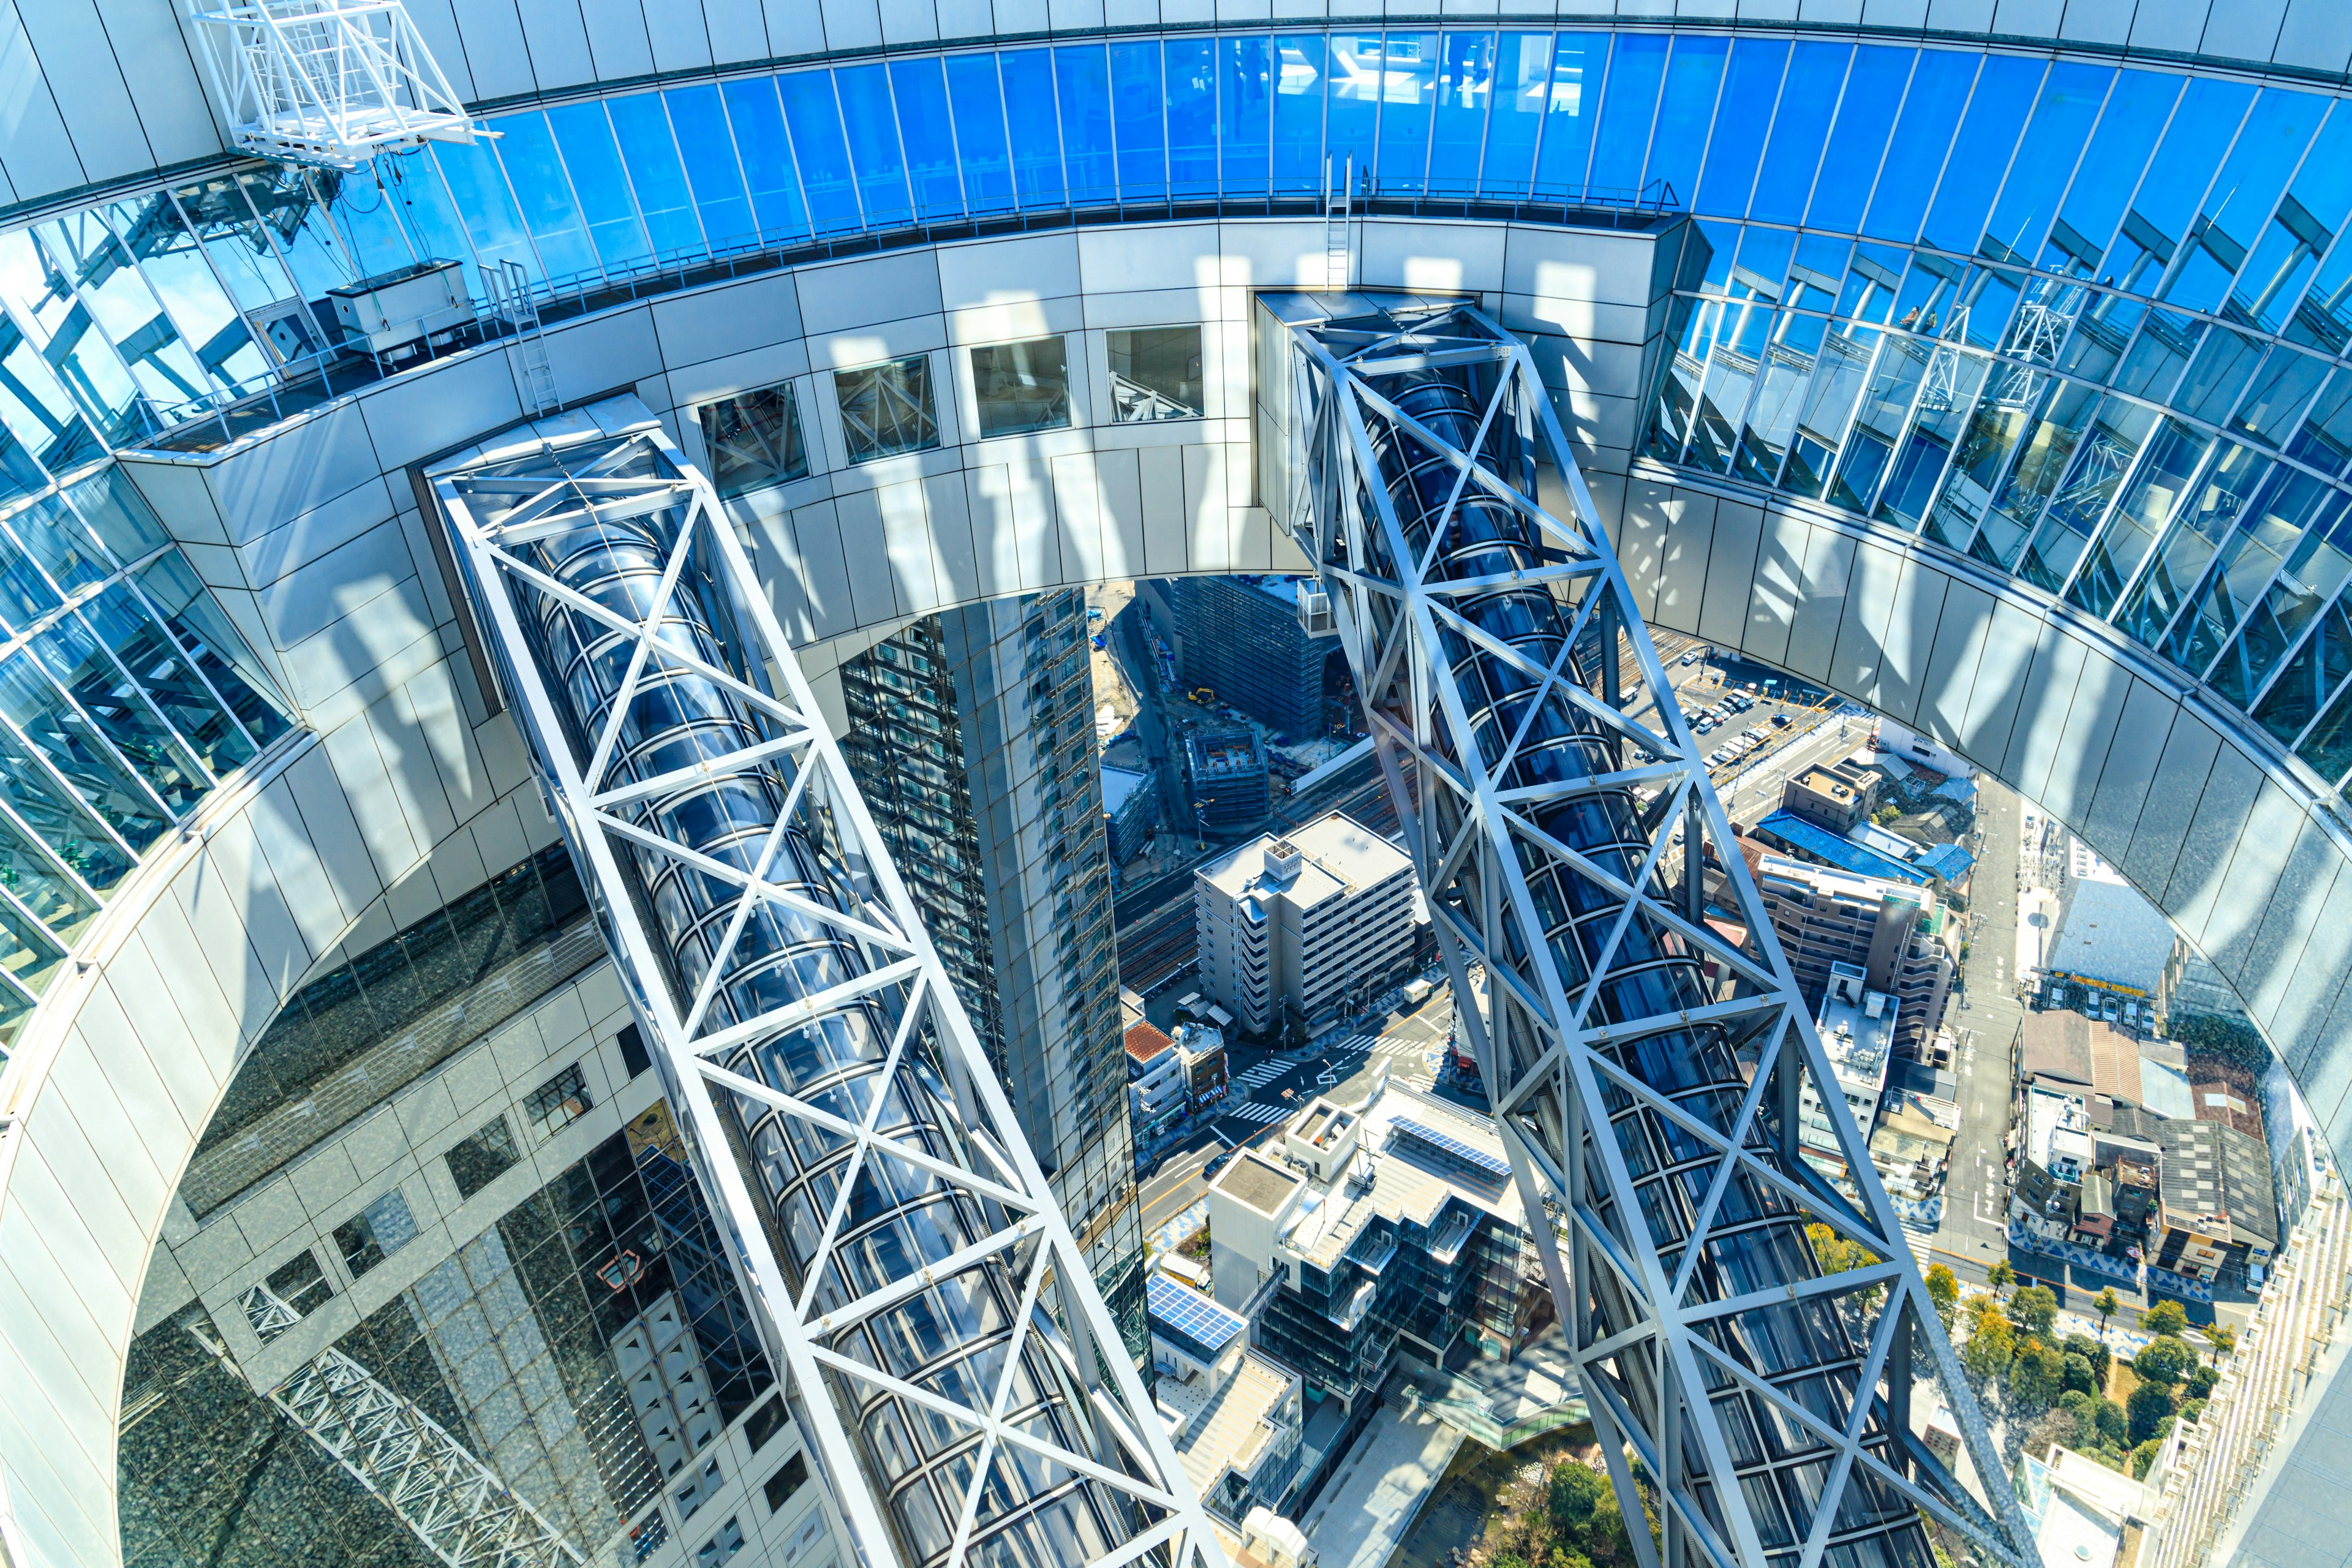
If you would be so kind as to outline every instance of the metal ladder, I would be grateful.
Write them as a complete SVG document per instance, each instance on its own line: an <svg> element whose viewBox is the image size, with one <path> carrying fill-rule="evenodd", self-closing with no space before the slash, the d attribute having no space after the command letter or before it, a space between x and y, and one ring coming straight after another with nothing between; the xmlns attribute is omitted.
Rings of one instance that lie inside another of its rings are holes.
<svg viewBox="0 0 2352 1568"><path fill-rule="evenodd" d="M1353 174L1353 160L1351 152L1341 162L1336 155L1327 154L1324 170L1323 193L1327 266L1327 286L1337 290L1351 287L1352 258L1351 231ZM1336 185L1333 178L1335 167L1339 174Z"/></svg>
<svg viewBox="0 0 2352 1568"><path fill-rule="evenodd" d="M514 329L512 350L519 388L534 416L542 417L555 411L560 403L541 320L527 272L518 261L506 258L494 270L485 268L483 274L489 289L495 312Z"/></svg>

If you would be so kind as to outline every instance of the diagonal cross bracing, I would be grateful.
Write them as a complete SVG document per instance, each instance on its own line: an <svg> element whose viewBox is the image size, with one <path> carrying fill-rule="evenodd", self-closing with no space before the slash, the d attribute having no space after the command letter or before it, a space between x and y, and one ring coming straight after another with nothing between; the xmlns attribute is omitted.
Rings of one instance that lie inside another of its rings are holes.
<svg viewBox="0 0 2352 1568"><path fill-rule="evenodd" d="M1927 1568L1930 1522L1984 1560L2033 1568L2033 1542L1837 1082L1526 346L1467 303L1351 294L1260 296L1257 383L1261 492L1320 570L1526 1206L1558 1305L1628 1519L1644 1504L1659 1523L1662 1554L1637 1527L1632 1545L1654 1568ZM1939 1392L1962 1434L1978 1489L1957 1482L1922 1438ZM1807 1116L1825 1123L1834 1155L1800 1141Z"/></svg>
<svg viewBox="0 0 2352 1568"><path fill-rule="evenodd" d="M1079 1247L1022 1133L740 547L708 484L634 403L601 406L436 470L433 480L475 609L663 1075L771 1352L787 1366L793 1407L867 1568L959 1568L968 1561L1223 1567L1223 1554L1101 1300Z"/></svg>

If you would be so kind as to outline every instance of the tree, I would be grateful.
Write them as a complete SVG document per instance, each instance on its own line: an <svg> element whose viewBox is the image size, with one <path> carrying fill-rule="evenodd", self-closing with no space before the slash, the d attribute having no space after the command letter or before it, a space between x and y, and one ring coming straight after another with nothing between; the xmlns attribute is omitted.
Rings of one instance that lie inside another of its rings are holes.
<svg viewBox="0 0 2352 1568"><path fill-rule="evenodd" d="M1806 1232L1824 1277L1874 1266L1881 1260L1864 1245L1845 1238L1822 1223L1808 1224ZM1874 1286L1851 1292L1846 1299L1854 1309L1865 1316L1874 1311L1885 1294L1884 1286Z"/></svg>
<svg viewBox="0 0 2352 1568"><path fill-rule="evenodd" d="M2064 1388L2063 1359L2056 1351L2030 1340L2016 1355L2008 1376L2007 1392L2011 1407L2017 1415L2029 1418L2053 1405Z"/></svg>
<svg viewBox="0 0 2352 1568"><path fill-rule="evenodd" d="M2111 1357L2109 1350L2103 1341L2085 1334L2070 1334L2058 1346L2063 1353L2082 1356L2090 1364L2096 1389L2103 1391L2106 1384Z"/></svg>
<svg viewBox="0 0 2352 1568"><path fill-rule="evenodd" d="M2013 1268L2005 1260L1998 1260L1988 1269L1988 1282L1997 1300L2002 1291L2014 1283L2016 1277Z"/></svg>
<svg viewBox="0 0 2352 1568"><path fill-rule="evenodd" d="M2125 1447L2128 1431L2127 1413L2113 1402L2102 1400L2094 1411L2094 1417L2101 1441L2119 1448Z"/></svg>
<svg viewBox="0 0 2352 1568"><path fill-rule="evenodd" d="M2101 1337L2103 1341L2110 1320L2120 1310L2121 1303L2114 1289L2110 1287L2102 1289L2093 1300L2092 1306L2101 1319Z"/></svg>
<svg viewBox="0 0 2352 1568"><path fill-rule="evenodd" d="M1547 1496L1547 1508L1555 1527L1564 1533L1582 1533L1604 1503L1613 1506L1613 1492L1610 1482L1602 1475L1579 1461L1559 1464L1553 1471Z"/></svg>
<svg viewBox="0 0 2352 1568"><path fill-rule="evenodd" d="M2188 1326L2185 1308L2176 1300L2166 1300L2158 1301L2140 1314L2139 1326L2157 1335L2178 1335Z"/></svg>
<svg viewBox="0 0 2352 1568"><path fill-rule="evenodd" d="M2199 1364L2196 1353L2184 1340L2167 1333L2157 1338L2133 1359L2133 1371L2141 1383L2155 1384L2168 1391Z"/></svg>
<svg viewBox="0 0 2352 1568"><path fill-rule="evenodd" d="M2190 1371L2184 1383L2183 1393L2186 1397L2202 1400L2210 1396L2220 1377L2219 1372L2211 1366L2200 1364Z"/></svg>
<svg viewBox="0 0 2352 1568"><path fill-rule="evenodd" d="M2013 1335L2006 1318L1995 1310L1982 1313L1977 1318L1959 1356L1964 1371L1980 1394L2005 1376L2014 1353Z"/></svg>
<svg viewBox="0 0 2352 1568"><path fill-rule="evenodd" d="M2035 1284L2018 1289L2010 1302L2011 1314L2021 1330L2030 1335L2047 1336L2053 1326L2059 1305L2054 1293L2048 1286Z"/></svg>
<svg viewBox="0 0 2352 1568"><path fill-rule="evenodd" d="M1955 1312L1959 1297L1959 1286L1956 1275L1946 1264L1937 1263L1931 1265L1926 1272L1925 1282L1927 1292L1948 1335L1953 1324Z"/></svg>
<svg viewBox="0 0 2352 1568"><path fill-rule="evenodd" d="M2129 1458L2131 1475L2137 1479L2144 1479L2162 1447L2161 1439L2152 1438L2141 1443L2132 1450Z"/></svg>
<svg viewBox="0 0 2352 1568"><path fill-rule="evenodd" d="M2158 1434L2158 1425L2173 1415L2173 1399L2166 1388L2153 1384L2143 1384L2133 1390L2126 1405L2127 1430L2131 1441L2136 1444L2144 1443Z"/></svg>
<svg viewBox="0 0 2352 1568"><path fill-rule="evenodd" d="M2099 1385L2088 1358L2069 1352L2063 1355L2063 1380L2064 1388L2070 1392L2077 1392L2094 1399L2099 1391Z"/></svg>
<svg viewBox="0 0 2352 1568"><path fill-rule="evenodd" d="M2218 1322L2206 1328L2204 1333L2216 1359L2233 1352L2237 1341L2237 1333L2233 1328Z"/></svg>

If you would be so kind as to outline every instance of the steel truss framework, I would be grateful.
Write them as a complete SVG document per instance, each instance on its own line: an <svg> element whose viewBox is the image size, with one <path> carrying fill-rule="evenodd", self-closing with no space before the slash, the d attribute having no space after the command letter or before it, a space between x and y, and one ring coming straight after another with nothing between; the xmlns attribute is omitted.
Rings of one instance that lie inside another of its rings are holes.
<svg viewBox="0 0 2352 1568"><path fill-rule="evenodd" d="M866 1564L956 1565L1004 1547L1001 1560L1223 1568L1223 1555L1058 1207L734 533L708 483L633 400L588 410L435 479L472 600L636 1006L772 1352L787 1365L795 1410Z"/></svg>
<svg viewBox="0 0 2352 1568"><path fill-rule="evenodd" d="M471 119L398 0L241 0L208 7L200 0L189 0L215 94L238 145L261 157L349 170L383 151L420 144L425 140L471 141Z"/></svg>
<svg viewBox="0 0 2352 1568"><path fill-rule="evenodd" d="M1926 1564L1925 1517L1992 1562L2033 1564L2033 1542L1857 1129L1526 347L1475 308L1451 303L1293 294L1259 297L1261 488L1319 566L1528 1213L1551 1216L1536 1238L1627 1518L1637 1518L1636 1477L1662 1526L1665 1568ZM1990 1506L1960 1485L1921 1439L1939 1383ZM1807 1158L1800 1139L1809 1116L1824 1124L1838 1156ZM1538 503L1539 464L1564 505L1565 519ZM1659 1568L1647 1531L1631 1537L1645 1568Z"/></svg>

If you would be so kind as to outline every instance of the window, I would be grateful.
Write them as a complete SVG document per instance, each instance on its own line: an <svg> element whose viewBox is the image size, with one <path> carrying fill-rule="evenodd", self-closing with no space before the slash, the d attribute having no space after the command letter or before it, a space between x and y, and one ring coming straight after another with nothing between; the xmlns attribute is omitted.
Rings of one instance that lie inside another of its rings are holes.
<svg viewBox="0 0 2352 1568"><path fill-rule="evenodd" d="M268 1276L265 1286L248 1289L243 1303L249 1321L262 1342L269 1342L327 1301L332 1296L332 1286L312 1253L306 1249Z"/></svg>
<svg viewBox="0 0 2352 1568"><path fill-rule="evenodd" d="M804 1453L796 1453L766 1481L764 1489L765 1500L772 1513L780 1513L785 1505L807 1480L808 1473Z"/></svg>
<svg viewBox="0 0 2352 1568"><path fill-rule="evenodd" d="M738 1519L730 1518L720 1528L719 1531L698 1550L696 1556L696 1568L717 1568L731 1560L744 1546L744 1537Z"/></svg>
<svg viewBox="0 0 2352 1568"><path fill-rule="evenodd" d="M970 350L978 405L980 434L983 438L1067 426L1070 423L1065 339L1057 336Z"/></svg>
<svg viewBox="0 0 2352 1568"><path fill-rule="evenodd" d="M676 1489L673 1495L682 1521L691 1518L696 1510L718 1489L722 1480L720 1467L715 1458L705 1461L686 1484Z"/></svg>
<svg viewBox="0 0 2352 1568"><path fill-rule="evenodd" d="M571 1124L593 1106L580 1065L576 1062L534 1090L526 1101L526 1111L543 1135L550 1135Z"/></svg>
<svg viewBox="0 0 2352 1568"><path fill-rule="evenodd" d="M470 1198L517 1163L520 1155L507 1118L502 1113L450 1149L444 1157L461 1198Z"/></svg>
<svg viewBox="0 0 2352 1568"><path fill-rule="evenodd" d="M374 1200L361 1214L336 1228L334 1237L349 1273L357 1279L416 1237L417 1227L403 1194L396 1189Z"/></svg>
<svg viewBox="0 0 2352 1568"><path fill-rule="evenodd" d="M835 382L849 461L865 462L893 455L937 447L940 440L928 355L919 354L862 369L835 372Z"/></svg>
<svg viewBox="0 0 2352 1568"><path fill-rule="evenodd" d="M1115 419L1118 422L1200 417L1203 412L1202 329L1197 326L1110 331L1107 335Z"/></svg>
<svg viewBox="0 0 2352 1568"><path fill-rule="evenodd" d="M805 477L808 469L792 384L782 383L698 407L714 489L724 499Z"/></svg>
<svg viewBox="0 0 2352 1568"><path fill-rule="evenodd" d="M783 1427L786 1419L781 1395L772 1395L752 1411L745 1425L744 1435L750 1449L756 1454Z"/></svg>
<svg viewBox="0 0 2352 1568"><path fill-rule="evenodd" d="M656 1509L630 1531L634 1562L642 1563L667 1541L669 1532L662 1513Z"/></svg>
<svg viewBox="0 0 2352 1568"><path fill-rule="evenodd" d="M650 1069L650 1058L637 1025L632 1024L624 1027L616 1038L624 1067L628 1078L632 1079Z"/></svg>

